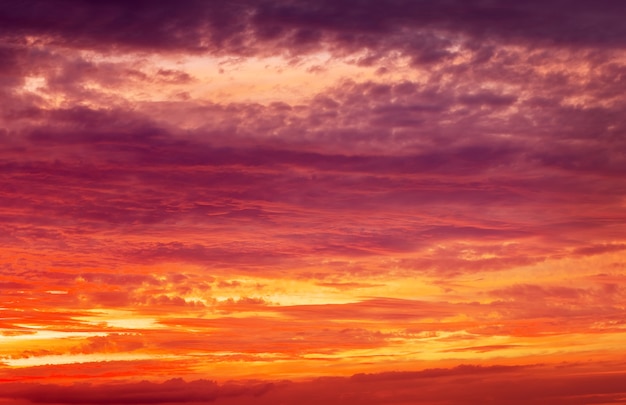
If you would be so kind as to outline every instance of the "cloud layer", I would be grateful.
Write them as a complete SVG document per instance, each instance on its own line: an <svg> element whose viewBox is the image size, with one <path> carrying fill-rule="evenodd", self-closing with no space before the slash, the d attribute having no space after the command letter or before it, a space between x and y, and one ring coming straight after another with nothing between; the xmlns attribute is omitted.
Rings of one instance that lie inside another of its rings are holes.
<svg viewBox="0 0 626 405"><path fill-rule="evenodd" d="M522 4L500 1L251 1L106 2L30 1L0 4L0 253L0 378L6 389L2 400L29 403L98 403L114 389L117 403L154 403L153 392L173 403L276 403L315 398L317 402L426 403L525 403L550 397L553 403L620 403L621 374L603 374L611 360L623 365L626 220L626 61L622 1L527 1ZM431 377L453 385L471 381L464 396L420 382ZM527 391L501 390L498 384L518 380L534 388ZM558 367L580 367L589 364L578 377ZM365 394L362 381L376 383ZM65 384L89 377L90 384Z"/></svg>
<svg viewBox="0 0 626 405"><path fill-rule="evenodd" d="M261 381L220 384L207 380L184 381L179 379L171 379L159 384L144 381L136 383L112 384L97 386L88 383L63 386L48 384L4 383L2 397L34 404L47 403L80 404L201 404L205 403L236 404L254 404L293 403L314 404L323 401L330 404L352 402L367 404L442 403L472 404L477 402L511 404L548 401L557 404L616 403L624 398L623 384L626 377L622 372L606 376L590 374L545 375L554 371L539 367L495 366L485 367L462 365L450 369L429 369L418 372L396 372L373 374L358 374L348 378L327 378L295 383L288 381L265 382Z"/></svg>

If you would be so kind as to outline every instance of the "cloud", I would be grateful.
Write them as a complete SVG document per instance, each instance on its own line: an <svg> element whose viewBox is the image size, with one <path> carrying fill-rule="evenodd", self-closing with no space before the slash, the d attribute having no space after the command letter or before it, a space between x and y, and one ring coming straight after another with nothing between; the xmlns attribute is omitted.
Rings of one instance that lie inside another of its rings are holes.
<svg viewBox="0 0 626 405"><path fill-rule="evenodd" d="M413 320L429 318L442 319L457 313L457 309L454 304L443 302L438 303L415 300L410 300L387 298L373 298L354 303L340 304L306 305L297 305L276 309L282 313L291 317L310 320L314 319L345 320L361 319L366 320L385 320L399 323Z"/></svg>
<svg viewBox="0 0 626 405"><path fill-rule="evenodd" d="M595 244L597 245L592 245L584 247L577 248L574 252L574 254L581 255L591 255L602 254L608 252L619 251L626 250L626 245L622 244Z"/></svg>
<svg viewBox="0 0 626 405"><path fill-rule="evenodd" d="M560 208L583 200L608 207L608 223L619 216L619 195L610 186L620 169L618 164L606 165L611 159L585 163L587 148L560 148L562 157L547 159L547 153L526 142L521 136L504 141L482 134L471 140L457 140L442 147L434 143L395 156L393 149L376 154L364 153L330 152L325 148L347 149L348 139L327 137L321 128L312 140L323 150L312 151L304 144L250 146L245 138L231 140L230 146L218 146L198 138L183 138L148 120L121 112L77 108L50 112L50 128L33 130L24 141L32 151L31 158L5 165L5 173L12 176L13 187L21 192L6 200L22 213L7 220L17 225L52 225L51 218L66 218L66 233L34 231L13 238L24 243L34 238L56 247L70 247L79 240L68 236L81 230L102 231L112 226L146 233L157 224L190 223L205 230L218 229L230 223L234 232L253 224L277 228L274 238L286 247L280 252L267 252L257 240L244 249L242 245L214 247L199 243L191 245L175 240L124 248L135 260L181 260L201 262L267 257L268 261L290 260L297 251L359 257L371 255L415 253L439 241L480 238L485 241L519 241L542 235L560 239L557 230L562 226L572 234L592 226L604 227L600 219L567 216ZM423 216L459 211L459 207L485 207L512 215L497 222L494 217L475 215L471 222L459 217L437 224L417 223L392 226L372 222L359 232L349 225L333 230L315 225L307 232L277 226L285 217L295 218L304 223L311 223L310 209L332 218L339 211L354 223L380 208L416 213L418 206ZM444 263L439 256L434 266L451 274L468 269L496 269L539 262L549 257L543 252L529 255L523 251L523 256L499 257L470 261L461 258ZM375 110L407 117L416 111L383 99ZM356 91L362 101L373 88L373 84L347 88L346 95ZM341 103L344 115L360 114L359 104ZM512 214L522 205L534 221L530 223ZM362 141L392 145L387 136L378 140L364 132ZM520 173L521 168L531 172L540 170L552 174L538 178ZM432 268L428 257L417 257L413 261L421 267ZM384 91L401 93L404 85L390 86ZM74 160L76 153L91 157L88 163ZM112 250L98 241L89 249ZM93 199L80 195L86 189L93 193ZM48 161L52 149L57 154L55 162ZM538 200L534 197L549 189L549 194ZM59 186L65 187L63 196L56 197ZM594 181L595 176L607 176L607 181ZM584 244L582 240L571 247L578 250ZM40 185L35 195L32 183ZM386 118L387 124L400 118ZM537 214L541 206L546 215Z"/></svg>
<svg viewBox="0 0 626 405"><path fill-rule="evenodd" d="M246 386L226 385L220 386L209 380L199 380L187 382L180 379L172 379L161 383L142 382L126 384L96 386L84 383L71 386L15 384L9 387L9 393L2 394L5 397L29 400L33 403L99 404L118 403L116 404L181 403L212 402L222 397L253 398L262 395L272 388L272 384L262 384Z"/></svg>
<svg viewBox="0 0 626 405"><path fill-rule="evenodd" d="M618 17L622 6L617 2L609 1L593 6L581 1L565 4L558 0L543 2L534 1L517 4L499 1L488 4L476 1L455 1L443 4L424 1L394 1L381 5L364 2L353 3L324 1L313 6L305 1L253 1L207 3L190 0L175 4L158 4L135 2L131 4L112 2L98 4L82 1L62 1L55 3L32 0L16 6L5 5L2 9L2 33L6 36L18 29L25 35L37 36L37 40L70 46L109 49L121 48L154 51L223 52L242 55L258 54L272 49L274 53L286 50L296 53L319 49L321 44L342 50L354 51L363 48L378 52L388 49L398 49L412 56L416 62L426 63L451 57L451 39L431 34L435 31L464 35L477 41L494 38L509 42L533 42L571 46L623 46L624 29ZM84 21L90 21L90 29L85 28Z"/></svg>
<svg viewBox="0 0 626 405"><path fill-rule="evenodd" d="M514 372L525 368L518 366L492 366L486 367L471 365L461 365L450 369L427 369L422 371L410 372L392 372L368 374L354 374L350 380L362 383L386 381L411 380L434 378L463 375L476 375L485 374Z"/></svg>
<svg viewBox="0 0 626 405"><path fill-rule="evenodd" d="M382 284L371 284L367 283L349 282L320 282L316 284L320 286L334 288L340 290L344 290L359 289L382 286Z"/></svg>
<svg viewBox="0 0 626 405"><path fill-rule="evenodd" d="M550 369L543 367L497 366L486 367L471 365L463 365L450 369L429 369L418 372L393 372L374 374L360 374L349 377L321 378L306 382L274 381L261 381L218 383L207 380L186 381L179 379L173 379L159 383L145 381L137 382L102 384L78 383L66 386L50 384L3 383L2 397L18 401L23 399L32 403L98 404L103 403L132 404L198 404L216 401L226 404L266 404L283 402L290 403L314 404L320 401L331 404L356 401L363 404L431 403L438 401L454 404L474 403L488 398L493 402L512 404L534 402L547 402L566 405L600 402L617 404L623 399L624 373L605 375L589 372L573 374L564 369Z"/></svg>
<svg viewBox="0 0 626 405"><path fill-rule="evenodd" d="M2 294L0 333L13 343L0 349L2 357L44 361L51 356L77 359L94 354L164 356L142 369L102 363L102 373L83 366L89 376L173 375L181 363L181 374L205 375L208 364L226 375L311 375L368 371L374 376L276 384L256 398L249 383L235 384L242 393L225 395L225 385L210 382L120 383L118 401L243 402L293 403L292 398L333 403L335 392L344 392L343 403L432 403L437 396L453 402L481 402L487 389L496 403L545 402L619 401L620 391L601 389L598 374L585 374L588 390L549 392L548 383L520 376L538 390L506 392L497 372L517 377L522 369L489 368L497 355L557 362L562 355L614 357L623 329L624 196L626 172L624 27L622 3L553 0L516 2L467 0L308 1L303 0L136 2L65 0L0 3L0 104L0 241L0 287ZM90 386L33 385L14 398L18 401L62 400L74 392L79 401L93 390L95 401L104 401L105 386L94 380ZM378 373L431 354L445 368L461 359L481 360L479 365L419 373ZM59 374L53 367L25 370L1 366L23 379ZM108 335L65 339L45 338L78 331ZM59 370L78 379L80 368ZM421 382L419 399L408 380ZM461 397L463 381L470 381L467 398ZM382 384L371 390L359 378ZM153 398L160 389L170 397ZM574 381L570 375L554 385ZM428 381L443 381L440 389Z"/></svg>
<svg viewBox="0 0 626 405"><path fill-rule="evenodd" d="M144 347L143 339L137 335L123 334L118 334L114 333L106 336L96 336L87 338L86 342L70 350L70 352L74 354L107 353L131 352Z"/></svg>
<svg viewBox="0 0 626 405"><path fill-rule="evenodd" d="M31 287L31 285L23 283L8 281L6 282L0 282L0 289L4 290L23 289L27 289Z"/></svg>

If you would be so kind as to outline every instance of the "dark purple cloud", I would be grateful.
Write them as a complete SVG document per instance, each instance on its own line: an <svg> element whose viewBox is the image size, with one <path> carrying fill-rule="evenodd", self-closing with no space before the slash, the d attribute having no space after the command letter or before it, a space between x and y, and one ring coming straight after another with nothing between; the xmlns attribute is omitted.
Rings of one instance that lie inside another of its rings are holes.
<svg viewBox="0 0 626 405"><path fill-rule="evenodd" d="M267 52L268 46L276 52L285 50L294 53L321 48L320 44L350 51L367 48L379 53L389 48L402 50L420 64L444 59L452 55L450 34L462 34L478 42L493 39L515 42L584 46L622 47L626 36L620 17L625 11L623 4L618 0L596 2L552 0L515 3L504 1L457 1L441 2L397 0L380 3L361 1L322 1L314 3L292 0L273 1L207 2L193 0L156 4L146 1L124 2L118 1L94 2L71 0L50 2L33 0L18 3L4 2L0 10L2 34L16 42L28 35L37 36L39 40L64 45L103 49L128 48L142 50L177 50L243 54ZM448 33L448 38L432 34L432 29ZM487 59L490 51L484 51L483 59Z"/></svg>
<svg viewBox="0 0 626 405"><path fill-rule="evenodd" d="M623 141L611 137L614 148L605 148L605 138L594 135L610 126L618 107L571 113L572 107L552 106L550 116L523 102L489 93L457 95L455 87L433 91L427 86L408 82L392 85L347 83L328 93L331 98L312 100L307 119L295 113L287 126L282 119L271 120L277 112L272 106L238 104L210 107L241 124L229 138L212 135L209 128L196 129L191 136L183 136L144 116L116 109L106 110L79 107L41 111L48 125L35 127L6 142L15 146L3 153L5 223L13 227L4 238L18 245L37 240L41 247L85 251L147 263L159 261L223 264L228 263L278 263L300 254L356 256L417 253L416 259L402 259L425 271L433 267L448 274L529 264L547 259L568 244L582 254L588 242L576 234L611 232L617 240L624 235L612 225L625 215L620 207ZM236 244L187 243L174 236L150 243L115 246L111 241L83 239L85 232L104 232L112 227L133 234L153 234L160 225L185 233L228 232L237 238L250 226L269 229L265 235L283 247L270 252L251 234ZM535 251L499 251L505 256L470 262L452 248L425 257L419 252L437 242L470 239L492 244L504 240L523 241L538 237L550 242L552 251L537 247ZM335 109L337 121L314 124L309 118L326 108ZM503 99L520 105L505 122L498 118ZM582 216L576 208L588 204L603 208L602 217ZM588 132L581 132L568 122L570 115L583 116ZM252 117L263 114L273 126L260 130ZM303 133L303 137L283 136L275 141L264 134L283 130L285 135ZM367 127L352 127L358 116L371 121ZM327 227L315 217L333 218L337 227ZM386 220L377 221L370 214L387 210ZM467 104L480 106L477 111L457 112ZM525 113L539 122L522 124ZM553 135L534 134L553 127ZM397 122L405 133L392 134ZM424 218L434 215L442 219L434 223ZM61 225L63 232L48 230Z"/></svg>

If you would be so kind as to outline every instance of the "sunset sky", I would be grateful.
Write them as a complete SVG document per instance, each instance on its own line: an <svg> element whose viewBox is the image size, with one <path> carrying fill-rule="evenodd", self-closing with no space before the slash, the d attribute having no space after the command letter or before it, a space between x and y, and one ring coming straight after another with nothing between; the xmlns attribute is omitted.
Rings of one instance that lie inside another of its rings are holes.
<svg viewBox="0 0 626 405"><path fill-rule="evenodd" d="M178 0L174 1L0 0L0 405L58 404L397 404L626 404L626 3L622 0Z"/></svg>

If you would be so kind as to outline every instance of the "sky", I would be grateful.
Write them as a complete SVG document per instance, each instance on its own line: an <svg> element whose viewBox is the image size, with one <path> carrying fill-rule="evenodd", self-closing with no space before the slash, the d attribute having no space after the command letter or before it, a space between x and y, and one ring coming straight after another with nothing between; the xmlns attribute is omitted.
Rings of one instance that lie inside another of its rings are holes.
<svg viewBox="0 0 626 405"><path fill-rule="evenodd" d="M626 400L626 11L623 0L376 0L182 0L174 1L0 0L0 404L232 404L624 404Z"/></svg>

